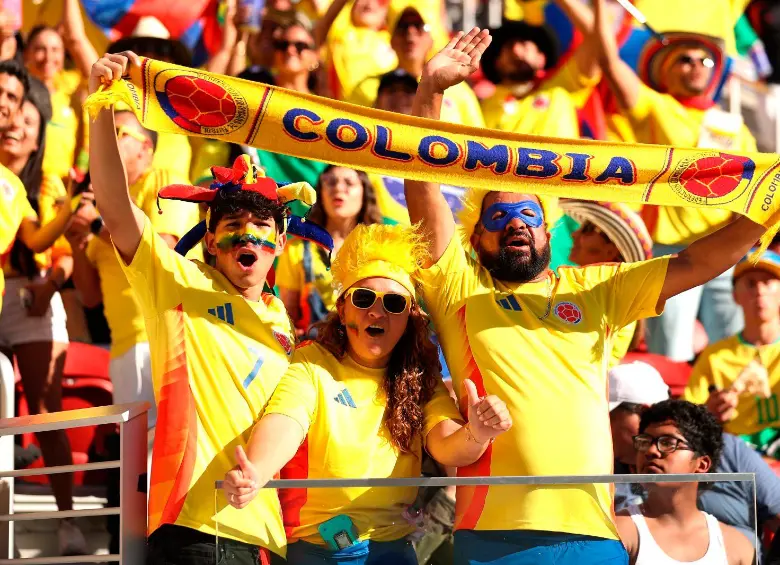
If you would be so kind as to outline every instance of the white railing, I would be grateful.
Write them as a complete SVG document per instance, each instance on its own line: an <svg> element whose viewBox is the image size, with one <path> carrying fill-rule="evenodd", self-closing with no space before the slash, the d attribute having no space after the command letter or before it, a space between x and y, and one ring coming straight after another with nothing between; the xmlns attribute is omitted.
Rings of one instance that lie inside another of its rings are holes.
<svg viewBox="0 0 780 565"><path fill-rule="evenodd" d="M136 565L145 562L147 500L146 494L138 491L139 479L147 470L147 420L148 402L139 402L130 404L107 406L12 418L0 418L0 527L0 565L16 564L43 565L51 564L117 562L128 565ZM106 555L13 559L13 525L15 521L109 515L120 515L120 554ZM104 469L120 468L120 506L116 508L105 508L64 511L13 513L13 481L15 477ZM13 470L13 436L17 435L107 424L118 424L120 435L120 455L118 460L103 462L19 470ZM3 414L12 413L8 408L7 371L10 365L5 357L0 356L0 374ZM13 369L11 368L10 401L13 406Z"/></svg>

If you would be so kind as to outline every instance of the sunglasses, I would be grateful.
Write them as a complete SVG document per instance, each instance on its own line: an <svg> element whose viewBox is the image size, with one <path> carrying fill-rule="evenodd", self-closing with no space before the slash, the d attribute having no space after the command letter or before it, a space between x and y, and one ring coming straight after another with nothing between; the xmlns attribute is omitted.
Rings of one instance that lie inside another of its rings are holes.
<svg viewBox="0 0 780 565"><path fill-rule="evenodd" d="M148 137L142 133L128 126L123 125L116 128L116 135L117 139L121 139L124 137L130 137L139 141L143 142L150 141Z"/></svg>
<svg viewBox="0 0 780 565"><path fill-rule="evenodd" d="M407 295L391 292L382 292L359 287L353 287L347 291L346 296L350 298L351 302L356 308L365 310L371 308L375 303L379 297L386 312L392 314L401 314L409 308L411 303L411 297Z"/></svg>
<svg viewBox="0 0 780 565"><path fill-rule="evenodd" d="M307 50L312 50L314 47L310 44L302 41L298 41L292 42L284 40L275 40L273 44L274 49L278 51L285 52L289 49L290 46L293 46L297 53L299 54Z"/></svg>
<svg viewBox="0 0 780 565"><path fill-rule="evenodd" d="M399 22L396 27L397 32L406 33L410 29L414 29L420 33L426 33L430 31L430 26L422 22Z"/></svg>
<svg viewBox="0 0 780 565"><path fill-rule="evenodd" d="M713 68L715 63L713 59L709 57L693 57L689 55L683 55L678 58L678 63L692 65L695 63L699 63L703 66L707 68Z"/></svg>

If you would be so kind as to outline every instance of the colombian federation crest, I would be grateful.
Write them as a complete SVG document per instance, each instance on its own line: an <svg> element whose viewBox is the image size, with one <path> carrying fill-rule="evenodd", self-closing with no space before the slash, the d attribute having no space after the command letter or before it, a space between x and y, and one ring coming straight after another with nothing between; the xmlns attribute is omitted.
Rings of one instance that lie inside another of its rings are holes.
<svg viewBox="0 0 780 565"><path fill-rule="evenodd" d="M176 125L189 132L201 135L225 135L242 127L248 121L248 107L246 99L234 88L224 81L216 77L201 75L197 73L182 75L180 70L164 70L154 77L154 92L161 107L165 113Z"/></svg>
<svg viewBox="0 0 780 565"><path fill-rule="evenodd" d="M580 323L583 317L580 308L576 305L570 302L558 302L554 308L554 312L557 317L568 324L576 325Z"/></svg>
<svg viewBox="0 0 780 565"><path fill-rule="evenodd" d="M716 206L734 201L742 195L752 181L755 169L755 164L750 158L714 151L707 151L699 154L694 157L683 159L672 172L669 178L669 185L676 194L687 201L701 205Z"/></svg>

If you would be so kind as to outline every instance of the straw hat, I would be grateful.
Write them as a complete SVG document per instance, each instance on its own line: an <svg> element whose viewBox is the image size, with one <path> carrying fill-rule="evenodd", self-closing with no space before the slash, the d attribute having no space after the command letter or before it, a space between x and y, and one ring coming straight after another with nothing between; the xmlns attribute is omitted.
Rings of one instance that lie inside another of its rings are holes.
<svg viewBox="0 0 780 565"><path fill-rule="evenodd" d="M112 43L108 48L108 52L115 53L126 51L132 51L138 54L155 56L159 58L168 58L176 65L188 66L192 65L192 55L190 51L182 42L170 38L170 32L160 20L152 16L145 16L140 18L131 35L120 39Z"/></svg>

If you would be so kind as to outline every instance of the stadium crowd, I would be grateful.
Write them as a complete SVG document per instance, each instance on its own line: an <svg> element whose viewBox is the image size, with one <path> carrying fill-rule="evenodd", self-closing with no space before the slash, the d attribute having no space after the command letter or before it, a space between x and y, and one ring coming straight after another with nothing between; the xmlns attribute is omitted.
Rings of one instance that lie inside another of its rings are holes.
<svg viewBox="0 0 780 565"><path fill-rule="evenodd" d="M754 60L756 81L774 80L780 61L771 1L710 0L702 22L674 16L648 34L615 0L506 0L500 28L453 31L439 0L266 0L266 4L225 0L219 3L220 43L205 56L190 49L153 16L141 14L133 30L106 47L93 44L80 0L65 0L58 25L23 22L0 10L0 289L0 350L13 360L30 414L60 411L68 343L84 341L109 350L113 403L149 401L148 563L437 564L719 564L780 563L780 413L780 239L753 255L766 228L727 210L601 202L461 187L387 176L302 158L222 141L146 129L129 106L116 105L89 116L83 102L126 75L143 57L403 115L534 136L692 147L742 154L757 153L757 141L741 116L717 105L733 60ZM618 474L756 473L756 502L750 483L650 483L642 485L505 486L263 489L272 478L395 478L428 476L599 475ZM38 434L39 453L48 467L73 463L68 436L60 431ZM83 555L87 545L76 520L62 519L58 530L61 555ZM73 475L50 476L58 509L72 509ZM636 1L650 15L678 10L676 2ZM17 446L16 466L25 467L38 457L37 448ZM642 57L627 56L628 32L643 37ZM118 525L110 519L111 553L119 553Z"/></svg>

